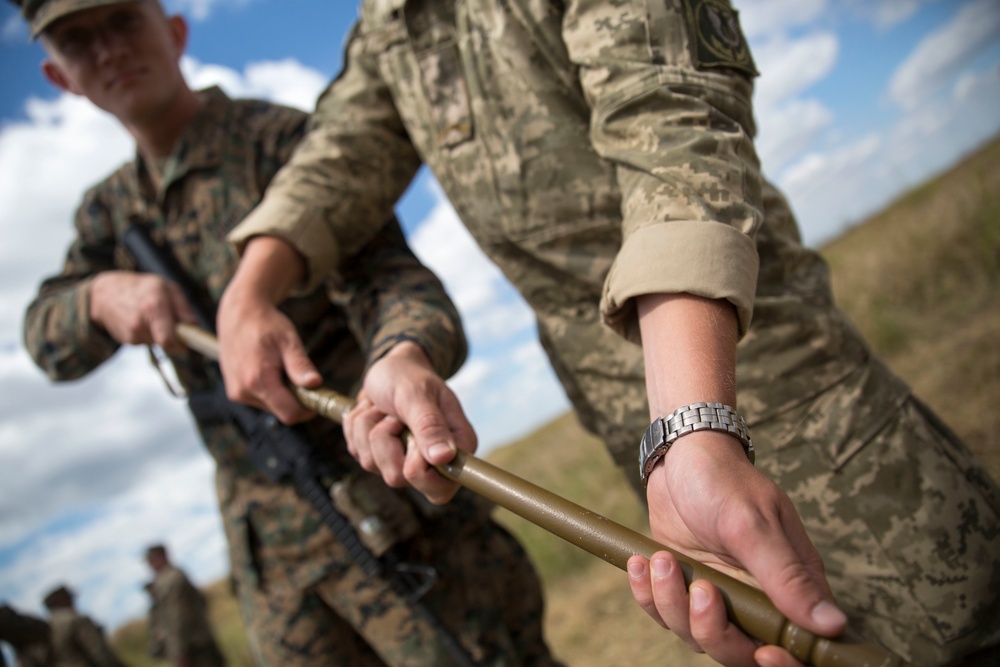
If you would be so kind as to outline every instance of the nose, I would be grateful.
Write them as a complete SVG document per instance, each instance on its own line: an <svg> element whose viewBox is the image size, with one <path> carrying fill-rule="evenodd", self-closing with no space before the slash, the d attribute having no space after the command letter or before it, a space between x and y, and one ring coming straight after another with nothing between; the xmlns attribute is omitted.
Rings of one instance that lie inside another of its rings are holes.
<svg viewBox="0 0 1000 667"><path fill-rule="evenodd" d="M111 60L121 55L125 50L127 44L127 40L124 34L107 26L102 26L95 34L91 46L93 56L97 62L103 62Z"/></svg>

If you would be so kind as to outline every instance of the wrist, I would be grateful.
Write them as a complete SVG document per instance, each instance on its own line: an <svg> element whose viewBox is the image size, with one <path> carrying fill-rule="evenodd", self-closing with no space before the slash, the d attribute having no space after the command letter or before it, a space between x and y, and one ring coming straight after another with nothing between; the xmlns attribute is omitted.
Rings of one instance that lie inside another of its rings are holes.
<svg viewBox="0 0 1000 667"><path fill-rule="evenodd" d="M305 261L295 248L280 238L268 236L255 236L247 242L236 272L226 293L234 292L240 299L253 303L264 303L276 305L285 299L292 290L305 278L306 270Z"/></svg>
<svg viewBox="0 0 1000 667"><path fill-rule="evenodd" d="M676 442L690 440L687 444L694 445L696 439L704 445L713 440L720 443L728 441L731 447L739 443L750 464L754 462L755 454L751 436L743 418L730 406L714 402L698 402L680 407L664 417L654 419L644 434L639 449L640 478L645 486L648 482L649 476Z"/></svg>
<svg viewBox="0 0 1000 667"><path fill-rule="evenodd" d="M88 317L91 323L102 328L106 328L103 319L103 306L106 300L106 290L108 277L106 272L101 272L93 276L86 284L84 288L86 291Z"/></svg>
<svg viewBox="0 0 1000 667"><path fill-rule="evenodd" d="M433 364L421 345L414 341L404 339L393 344L379 359L389 359L414 364L435 373Z"/></svg>

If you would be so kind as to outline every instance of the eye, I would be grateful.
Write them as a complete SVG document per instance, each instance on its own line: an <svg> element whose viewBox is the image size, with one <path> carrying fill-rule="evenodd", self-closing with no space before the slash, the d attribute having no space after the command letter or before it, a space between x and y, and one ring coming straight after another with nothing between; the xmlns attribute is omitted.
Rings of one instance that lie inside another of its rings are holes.
<svg viewBox="0 0 1000 667"><path fill-rule="evenodd" d="M69 57L78 57L85 54L89 51L92 40L92 35L84 31L78 30L69 30L58 35L53 41L56 47L60 52Z"/></svg>
<svg viewBox="0 0 1000 667"><path fill-rule="evenodd" d="M142 18L139 12L131 9L124 9L115 13L108 22L109 29L116 34L121 35L129 35L138 31L141 27Z"/></svg>

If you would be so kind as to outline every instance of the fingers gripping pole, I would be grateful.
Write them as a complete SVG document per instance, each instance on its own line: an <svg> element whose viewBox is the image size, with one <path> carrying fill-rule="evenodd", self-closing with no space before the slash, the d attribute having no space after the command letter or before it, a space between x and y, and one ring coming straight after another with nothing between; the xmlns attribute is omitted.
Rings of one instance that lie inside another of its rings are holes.
<svg viewBox="0 0 1000 667"><path fill-rule="evenodd" d="M641 534L460 450L450 464L435 467L439 473L513 513L623 570L631 556L637 554L648 558L658 551L668 551L677 558L688 586L696 579L704 579L716 586L724 597L730 618L743 631L766 644L781 646L802 662L817 667L907 667L907 663L879 646L843 638L831 639L820 637L790 622L761 591L675 551ZM292 391L304 406L333 421L341 423L354 404L352 399L326 388L312 389L292 386ZM218 344L214 336L191 325L179 324L176 329L182 341L193 349L213 359L218 359Z"/></svg>

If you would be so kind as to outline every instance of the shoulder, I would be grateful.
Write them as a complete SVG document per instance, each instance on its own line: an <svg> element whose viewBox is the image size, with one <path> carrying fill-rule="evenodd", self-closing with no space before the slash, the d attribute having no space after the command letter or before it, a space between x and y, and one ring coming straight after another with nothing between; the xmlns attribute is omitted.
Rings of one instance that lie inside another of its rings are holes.
<svg viewBox="0 0 1000 667"><path fill-rule="evenodd" d="M185 575L178 569L171 566L166 566L157 575L155 579L154 586L158 588L172 588L177 586L186 581Z"/></svg>
<svg viewBox="0 0 1000 667"><path fill-rule="evenodd" d="M293 130L305 124L309 116L306 112L292 107L256 99L239 99L231 101L230 106L232 118L243 128L260 132L276 129L286 131Z"/></svg>

